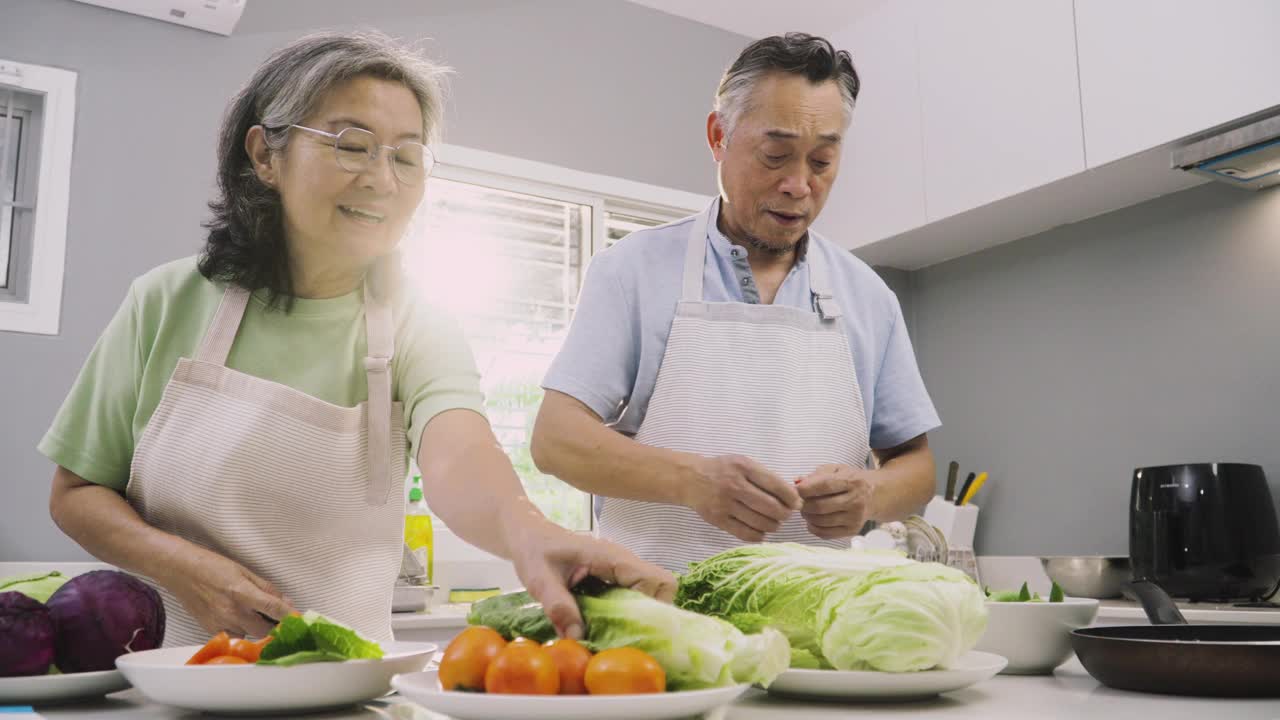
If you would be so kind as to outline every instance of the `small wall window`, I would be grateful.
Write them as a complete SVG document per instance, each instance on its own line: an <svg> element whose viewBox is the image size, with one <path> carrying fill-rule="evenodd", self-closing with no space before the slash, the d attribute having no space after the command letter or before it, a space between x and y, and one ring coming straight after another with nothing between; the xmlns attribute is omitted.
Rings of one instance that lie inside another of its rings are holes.
<svg viewBox="0 0 1280 720"><path fill-rule="evenodd" d="M0 331L52 334L58 333L65 254L72 146L74 130L76 74L69 71L0 59Z"/></svg>

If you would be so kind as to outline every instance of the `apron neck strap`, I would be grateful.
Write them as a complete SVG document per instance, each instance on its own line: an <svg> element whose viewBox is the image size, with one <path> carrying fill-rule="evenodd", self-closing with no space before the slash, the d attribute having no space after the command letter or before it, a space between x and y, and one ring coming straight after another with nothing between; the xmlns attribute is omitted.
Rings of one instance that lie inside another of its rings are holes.
<svg viewBox="0 0 1280 720"><path fill-rule="evenodd" d="M225 291L213 318L212 322L205 335L195 357L197 361L218 365L225 365L251 293L240 285L230 284Z"/></svg>
<svg viewBox="0 0 1280 720"><path fill-rule="evenodd" d="M682 286L682 301L700 303L703 299L703 283L710 224L718 217L720 200L717 196L708 207L694 218L687 239ZM809 267L810 288L814 308L825 321L841 317L842 311L832 295L825 261L819 248L815 247L815 234L810 229L809 246L806 256Z"/></svg>
<svg viewBox="0 0 1280 720"><path fill-rule="evenodd" d="M394 326L390 307L373 296L368 277L364 285L364 303L368 354L364 361L368 385L367 418L367 440L369 475L365 500L372 506L380 506L386 503L390 494L392 463L391 452L392 386L391 363L394 352Z"/></svg>
<svg viewBox="0 0 1280 720"><path fill-rule="evenodd" d="M703 280L707 246L709 224L718 214L720 201L717 196L703 212L695 216L687 238L682 287L682 301L691 302L701 302L703 298Z"/></svg>

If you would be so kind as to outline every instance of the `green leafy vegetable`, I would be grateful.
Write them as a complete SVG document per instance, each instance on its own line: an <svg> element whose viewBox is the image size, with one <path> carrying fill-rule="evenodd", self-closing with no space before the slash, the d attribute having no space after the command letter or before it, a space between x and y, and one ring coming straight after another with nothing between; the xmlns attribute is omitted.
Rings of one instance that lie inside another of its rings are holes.
<svg viewBox="0 0 1280 720"><path fill-rule="evenodd" d="M983 589L986 599L995 602L1028 602L1037 603L1046 601L1036 592L1030 591L1028 583L1024 582L1020 590L1016 591L1001 591L993 592L988 588ZM1063 590L1057 583L1053 581L1048 602L1055 603L1064 602L1065 598Z"/></svg>
<svg viewBox="0 0 1280 720"><path fill-rule="evenodd" d="M784 636L772 627L747 635L725 621L679 609L632 590L613 588L600 591L598 587L578 587L574 591L586 625L584 645L595 651L618 647L633 647L651 654L666 672L669 690L695 689L757 682L767 687L790 663L790 649ZM467 622L491 627L508 638L523 636L541 642L555 637L541 606L526 593L522 592L487 599L474 604Z"/></svg>
<svg viewBox="0 0 1280 720"><path fill-rule="evenodd" d="M272 641L263 648L258 664L284 666L315 662L339 662L355 659L380 659L384 653L378 644L359 635L355 630L314 612L308 612L300 616L294 614L285 618L271 631Z"/></svg>
<svg viewBox="0 0 1280 720"><path fill-rule="evenodd" d="M469 624L487 626L499 632L509 641L517 637L524 637L542 643L555 639L557 635L554 627L543 611L542 605L524 590L486 598L473 604L467 619ZM594 577L590 576L571 590L581 607L583 597L603 594L612 587Z"/></svg>
<svg viewBox="0 0 1280 720"><path fill-rule="evenodd" d="M792 645L792 667L831 667L842 670L916 671L947 665L975 645L987 626L983 594L965 573L937 563L916 563L895 552L861 552L810 547L790 543L754 545L730 550L691 566L690 572L680 579L676 602L680 607L724 619L741 629L771 626L782 632Z"/></svg>
<svg viewBox="0 0 1280 720"><path fill-rule="evenodd" d="M21 593L34 600L41 603L47 603L51 595L70 579L56 571L47 572L19 575L7 577L0 580L0 592L6 592L13 591Z"/></svg>

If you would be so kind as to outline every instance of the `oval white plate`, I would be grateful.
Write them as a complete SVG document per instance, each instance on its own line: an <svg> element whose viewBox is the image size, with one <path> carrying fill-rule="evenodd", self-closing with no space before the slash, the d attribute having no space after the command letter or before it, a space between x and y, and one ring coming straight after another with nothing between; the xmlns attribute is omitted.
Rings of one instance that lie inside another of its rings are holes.
<svg viewBox="0 0 1280 720"><path fill-rule="evenodd" d="M403 696L429 710L460 720L617 720L667 720L696 716L732 702L748 689L748 684L702 690L670 692L640 695L568 696L503 695L441 690L435 670L397 676L392 681L393 687Z"/></svg>
<svg viewBox="0 0 1280 720"><path fill-rule="evenodd" d="M124 655L117 659L117 667L134 686L153 701L186 709L235 714L298 712L352 704L382 696L391 690L391 679L396 674L422 670L438 647L431 643L392 642L383 644L385 654L383 659L314 663L285 667L249 665L188 666L184 663L200 648L196 646L157 649Z"/></svg>
<svg viewBox="0 0 1280 720"><path fill-rule="evenodd" d="M131 683L117 670L107 670L81 673L0 678L0 704L16 704L29 705L87 699L127 689Z"/></svg>
<svg viewBox="0 0 1280 720"><path fill-rule="evenodd" d="M797 669L787 670L777 677L767 690L772 694L790 697L827 698L867 701L900 701L926 698L967 687L994 677L1006 666L1008 660L998 655L976 651L971 651L961 656L951 668L907 673Z"/></svg>

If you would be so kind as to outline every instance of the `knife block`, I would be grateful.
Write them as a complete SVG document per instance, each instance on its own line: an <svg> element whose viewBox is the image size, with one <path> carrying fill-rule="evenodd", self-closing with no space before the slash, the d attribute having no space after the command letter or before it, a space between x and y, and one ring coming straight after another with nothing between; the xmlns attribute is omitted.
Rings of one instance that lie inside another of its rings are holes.
<svg viewBox="0 0 1280 720"><path fill-rule="evenodd" d="M924 520L939 530L946 539L949 547L973 549L979 508L971 503L963 506L957 506L940 496L935 496L928 504L923 515Z"/></svg>

